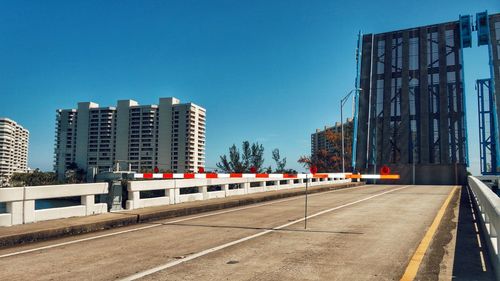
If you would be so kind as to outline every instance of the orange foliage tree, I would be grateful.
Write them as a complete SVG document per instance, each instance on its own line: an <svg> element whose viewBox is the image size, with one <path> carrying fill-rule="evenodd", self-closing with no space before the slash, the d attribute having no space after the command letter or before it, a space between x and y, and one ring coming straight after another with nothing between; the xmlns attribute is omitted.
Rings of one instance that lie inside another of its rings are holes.
<svg viewBox="0 0 500 281"><path fill-rule="evenodd" d="M336 131L328 129L325 135L327 141L330 145L328 149L319 149L314 155L308 156L301 156L298 161L300 163L304 165L304 167L309 168L314 165L318 168L318 172L342 172L342 139L340 130ZM351 161L352 157L353 127L352 121L351 123L344 124L344 153L345 171L351 171L352 169Z"/></svg>

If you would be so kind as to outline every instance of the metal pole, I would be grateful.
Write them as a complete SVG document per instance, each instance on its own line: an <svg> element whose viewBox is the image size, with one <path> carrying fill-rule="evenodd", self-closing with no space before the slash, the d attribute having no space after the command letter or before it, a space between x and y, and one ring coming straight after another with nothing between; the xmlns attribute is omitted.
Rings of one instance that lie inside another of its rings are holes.
<svg viewBox="0 0 500 281"><path fill-rule="evenodd" d="M344 138L343 115L343 100L341 100L341 108L340 106L341 114L341 134L342 152L342 172L345 173L344 153Z"/></svg>
<svg viewBox="0 0 500 281"><path fill-rule="evenodd" d="M413 172L412 170L413 178L413 185L415 185L415 161L414 158L412 162L413 166Z"/></svg>
<svg viewBox="0 0 500 281"><path fill-rule="evenodd" d="M308 174L306 174L306 183L305 200L305 206L304 223L304 229L307 229L307 217L308 197Z"/></svg>
<svg viewBox="0 0 500 281"><path fill-rule="evenodd" d="M367 132L366 154L366 163L365 168L368 169L369 162L370 156L370 133L371 119L372 93L372 83L373 79L370 77L372 77L373 69L373 51L374 37L375 36L371 35L371 44L370 65L370 73L369 92L368 111ZM372 154L372 161L374 162L377 161L373 159L373 152ZM373 143L372 147L377 144ZM376 129L376 123L375 125L375 131Z"/></svg>

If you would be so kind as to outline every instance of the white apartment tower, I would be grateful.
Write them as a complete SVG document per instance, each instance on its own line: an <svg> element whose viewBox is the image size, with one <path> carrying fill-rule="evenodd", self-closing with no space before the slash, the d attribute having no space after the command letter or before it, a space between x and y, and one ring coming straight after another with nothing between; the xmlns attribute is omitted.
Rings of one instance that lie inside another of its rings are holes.
<svg viewBox="0 0 500 281"><path fill-rule="evenodd" d="M27 164L28 154L29 132L24 128L11 119L5 118L0 118L0 181L8 181L13 173L24 173L28 171Z"/></svg>
<svg viewBox="0 0 500 281"><path fill-rule="evenodd" d="M97 103L87 102L79 103L77 109L58 110L56 124L55 169L60 178L73 163L88 172L93 171L100 172L114 170L118 165L120 170L145 171L153 171L156 167L161 171L184 172L194 172L205 165L205 133L206 109L192 103L181 104L177 98L160 98L158 105L140 105L134 100L119 100L116 107L99 107Z"/></svg>

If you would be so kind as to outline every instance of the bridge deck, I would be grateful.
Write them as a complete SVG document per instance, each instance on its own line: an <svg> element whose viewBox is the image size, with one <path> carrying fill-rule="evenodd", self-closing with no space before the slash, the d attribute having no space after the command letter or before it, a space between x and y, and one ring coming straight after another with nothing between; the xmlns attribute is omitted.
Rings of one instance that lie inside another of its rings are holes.
<svg viewBox="0 0 500 281"><path fill-rule="evenodd" d="M308 228L304 231L304 197L296 197L238 208L155 222L4 249L0 250L0 280L67 280L71 279L102 280L143 277L147 280L246 280L390 280L401 278L410 260L439 210L454 187L448 186L396 186L370 185L309 195L309 213ZM455 234L459 193L455 192L428 254L424 259L419 275L438 275L449 278L452 273Z"/></svg>

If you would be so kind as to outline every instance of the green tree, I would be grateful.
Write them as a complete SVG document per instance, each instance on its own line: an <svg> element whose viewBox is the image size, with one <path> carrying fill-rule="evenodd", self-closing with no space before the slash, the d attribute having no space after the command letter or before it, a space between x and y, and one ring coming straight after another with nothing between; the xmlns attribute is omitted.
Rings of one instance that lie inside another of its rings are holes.
<svg viewBox="0 0 500 281"><path fill-rule="evenodd" d="M86 175L85 171L81 168L79 168L77 164L73 162L74 163L69 164L67 169L65 173L65 182L70 184L77 183L82 183L86 182L86 178L85 180Z"/></svg>
<svg viewBox="0 0 500 281"><path fill-rule="evenodd" d="M12 186L33 186L46 185L61 184L57 180L56 174L52 172L43 172L36 168L33 172L29 173L14 173L10 180Z"/></svg>
<svg viewBox="0 0 500 281"><path fill-rule="evenodd" d="M278 173L284 173L285 171L286 162L286 158L281 159L280 153L278 148L277 148L272 151L272 157L276 164L276 168L275 172Z"/></svg>
<svg viewBox="0 0 500 281"><path fill-rule="evenodd" d="M241 154L239 150L234 143L229 149L229 155L224 155L220 156L220 161L215 165L224 172L233 173L242 173L250 171L251 167L255 167L255 168L258 173L262 172L263 168L264 160L263 153L264 155L264 148L262 144L255 143L251 144L247 141L242 142L242 150Z"/></svg>

